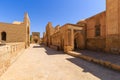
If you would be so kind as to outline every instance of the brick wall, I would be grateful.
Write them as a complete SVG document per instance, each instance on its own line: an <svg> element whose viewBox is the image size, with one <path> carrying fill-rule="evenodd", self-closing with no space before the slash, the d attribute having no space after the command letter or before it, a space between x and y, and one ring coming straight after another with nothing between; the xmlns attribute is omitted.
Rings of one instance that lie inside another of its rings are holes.
<svg viewBox="0 0 120 80"><path fill-rule="evenodd" d="M104 51L105 47L106 35L106 19L105 21L106 16L106 12L102 12L102 13L96 15L87 19L86 18L87 26L87 31L86 29L87 33L87 37L86 44L87 49L94 50L99 50ZM100 24L100 36L95 36L95 31L96 33L95 29L96 31L95 26L98 24Z"/></svg>
<svg viewBox="0 0 120 80"><path fill-rule="evenodd" d="M120 10L120 0L107 0L106 15L107 16L106 21L106 32L107 30L106 35L106 51L110 53L114 53L119 54L120 52L120 12L119 14Z"/></svg>
<svg viewBox="0 0 120 80"><path fill-rule="evenodd" d="M101 12L103 13L100 13L87 19L86 18L87 28L87 38L95 38L95 26L98 24L100 24L100 30L101 30L100 34L101 32L100 37L104 37L105 39L106 35L106 12Z"/></svg>
<svg viewBox="0 0 120 80"><path fill-rule="evenodd" d="M7 43L12 42L25 42L26 46L25 44L26 48L29 46L30 42L30 22L27 12L24 17L24 21L22 22L16 22L9 24L11 23L6 23L0 22L0 42L3 42L2 38L1 40L2 36L2 32L5 32L6 34L6 38L5 42Z"/></svg>
<svg viewBox="0 0 120 80"><path fill-rule="evenodd" d="M87 49L97 51L104 51L105 47L105 38L96 38L92 39L94 38L91 38L87 39Z"/></svg>
<svg viewBox="0 0 120 80"><path fill-rule="evenodd" d="M1 32L4 32L2 31L6 32L6 41L7 43L12 42L25 42L26 40L26 28L24 24L12 24L4 23L0 23L0 43L1 41Z"/></svg>
<svg viewBox="0 0 120 80"><path fill-rule="evenodd" d="M20 54L19 52L25 49L25 43L24 42L21 42L17 43L9 43L3 46L0 46L0 77L7 69L15 60ZM18 55L18 53L19 53L19 54Z"/></svg>

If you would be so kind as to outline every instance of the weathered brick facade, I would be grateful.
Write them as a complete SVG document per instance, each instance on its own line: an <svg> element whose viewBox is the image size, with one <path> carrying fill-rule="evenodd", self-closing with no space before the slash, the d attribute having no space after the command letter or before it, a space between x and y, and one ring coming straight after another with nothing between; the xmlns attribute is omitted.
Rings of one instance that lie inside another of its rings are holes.
<svg viewBox="0 0 120 80"><path fill-rule="evenodd" d="M118 0L106 0L106 11L103 12L91 17L86 19L82 21L80 21L76 24L68 24L64 25L61 27L57 27L53 28L51 23L48 23L47 27L46 28L46 33L44 33L43 42L47 44L49 46L58 46L56 47L58 48L54 47L55 48L63 49L64 51L75 50L77 48L82 49L86 49L98 51L105 51L109 53L120 53L120 12L120 1Z"/></svg>
<svg viewBox="0 0 120 80"><path fill-rule="evenodd" d="M106 14L106 51L109 52L116 53L120 53L120 0L107 0L107 5L106 9L107 7Z"/></svg>
<svg viewBox="0 0 120 80"><path fill-rule="evenodd" d="M102 13L96 15L89 18L85 20L86 22L86 34L87 32L86 39L87 37L86 43L86 45L87 43L86 48L92 50L104 51L105 47L105 43L106 33L106 12L102 12ZM99 32L100 30L99 35L95 35L97 34L96 30L98 26L99 28Z"/></svg>
<svg viewBox="0 0 120 80"><path fill-rule="evenodd" d="M43 42L48 46L54 48L58 50L62 50L66 51L70 50L74 50L74 47L78 47L82 49L85 48L85 44L84 31L84 27L80 25L76 24L66 24L61 27L59 25L54 28L53 28L51 23L48 23L48 24L46 27L46 33L44 33L43 38L44 41ZM78 45L76 44L75 46L74 42L76 38L76 43L78 43ZM81 39L81 42L78 41ZM50 24L50 27L49 25Z"/></svg>
<svg viewBox="0 0 120 80"><path fill-rule="evenodd" d="M15 22L12 24L0 22L0 42L4 42L8 43L13 42L25 42L26 46L25 44L25 47L28 47L30 42L30 22L27 12L24 17L24 21L22 22Z"/></svg>

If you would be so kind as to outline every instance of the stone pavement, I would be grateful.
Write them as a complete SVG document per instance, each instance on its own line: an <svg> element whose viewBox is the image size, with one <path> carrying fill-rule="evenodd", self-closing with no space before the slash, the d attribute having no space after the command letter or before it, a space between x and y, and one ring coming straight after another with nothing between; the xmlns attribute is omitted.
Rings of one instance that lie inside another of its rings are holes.
<svg viewBox="0 0 120 80"><path fill-rule="evenodd" d="M94 58L103 60L108 61L115 64L120 65L120 55L118 54L110 54L102 52L96 52L85 50L77 50L79 51L75 51L83 55L94 57Z"/></svg>
<svg viewBox="0 0 120 80"><path fill-rule="evenodd" d="M70 56L66 54L64 54L64 52L59 51L59 52L54 50L47 47L41 46L34 44L32 44L30 48L26 49L25 51L8 69L0 78L0 80L120 80L120 73L106 68L92 63L90 62L85 61L81 59Z"/></svg>
<svg viewBox="0 0 120 80"><path fill-rule="evenodd" d="M96 63L111 69L118 71L120 71L120 55L116 54L110 54L102 52L96 52L85 50L78 50L74 51L69 51L67 52L69 55L83 59L87 61Z"/></svg>

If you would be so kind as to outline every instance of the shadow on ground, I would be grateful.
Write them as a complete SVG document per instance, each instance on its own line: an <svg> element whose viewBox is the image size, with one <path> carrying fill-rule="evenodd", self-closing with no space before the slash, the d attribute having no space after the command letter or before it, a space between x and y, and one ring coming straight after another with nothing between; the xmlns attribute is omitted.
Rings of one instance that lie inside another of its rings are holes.
<svg viewBox="0 0 120 80"><path fill-rule="evenodd" d="M101 80L120 80L120 72L115 71L102 66L95 64L91 62L88 62L84 60L77 58L68 58L66 59L79 67L83 68L83 72L87 73L91 73L93 75L97 77ZM50 48L43 45L38 45L33 47L34 48L44 48L46 53L48 54L46 55L68 55L66 54L62 51L58 51ZM84 52L80 52L83 54L87 53L87 51L82 51Z"/></svg>
<svg viewBox="0 0 120 80"><path fill-rule="evenodd" d="M58 51L45 46L46 45L36 45L32 47L35 48L44 48L46 53L49 55L64 55L66 54L62 51Z"/></svg>
<svg viewBox="0 0 120 80"><path fill-rule="evenodd" d="M67 60L80 67L84 69L84 70L82 71L87 73L88 72L99 78L101 79L99 80L120 80L120 72L119 72L112 70L109 69L99 65L97 65L91 62L88 62L78 58L68 58ZM114 77L113 78L113 76L114 76Z"/></svg>
<svg viewBox="0 0 120 80"><path fill-rule="evenodd" d="M103 60L111 62L115 64L120 65L120 55L114 54L110 54L102 52L97 52L86 50L78 50L75 52L77 52L83 55L90 56L94 58Z"/></svg>

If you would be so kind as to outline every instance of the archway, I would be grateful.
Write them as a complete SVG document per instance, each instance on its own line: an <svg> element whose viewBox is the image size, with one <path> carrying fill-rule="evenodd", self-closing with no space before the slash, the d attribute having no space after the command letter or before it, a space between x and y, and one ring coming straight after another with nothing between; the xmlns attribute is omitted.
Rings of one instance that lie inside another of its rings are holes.
<svg viewBox="0 0 120 80"><path fill-rule="evenodd" d="M38 39L34 39L34 42L37 43L38 43Z"/></svg>
<svg viewBox="0 0 120 80"><path fill-rule="evenodd" d="M2 32L1 35L1 39L4 41L6 41L6 36L7 36L6 32Z"/></svg>
<svg viewBox="0 0 120 80"><path fill-rule="evenodd" d="M74 50L81 49L85 49L85 37L83 33L83 31L74 31Z"/></svg>
<svg viewBox="0 0 120 80"><path fill-rule="evenodd" d="M64 50L64 39L61 39L61 50Z"/></svg>
<svg viewBox="0 0 120 80"><path fill-rule="evenodd" d="M77 40L77 38L75 38L74 41L74 50L78 49Z"/></svg>

